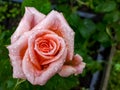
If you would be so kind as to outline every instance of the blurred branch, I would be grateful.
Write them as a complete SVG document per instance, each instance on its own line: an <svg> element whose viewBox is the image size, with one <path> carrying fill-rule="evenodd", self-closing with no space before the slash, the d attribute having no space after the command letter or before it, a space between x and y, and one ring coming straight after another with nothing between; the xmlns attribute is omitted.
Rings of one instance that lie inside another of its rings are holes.
<svg viewBox="0 0 120 90"><path fill-rule="evenodd" d="M17 87L22 83L26 81L25 79L17 79L16 86L15 84L14 90L17 90Z"/></svg>
<svg viewBox="0 0 120 90"><path fill-rule="evenodd" d="M109 59L107 64L106 67L105 71L102 82L101 81L101 86L100 90L107 90L107 87L109 79L111 69L112 65L112 61L115 53L116 51L116 45L112 45L112 47L110 53Z"/></svg>
<svg viewBox="0 0 120 90"><path fill-rule="evenodd" d="M81 0L76 0L79 5L79 6L84 5L90 7L92 10L94 8L93 4L93 0L89 0L85 2Z"/></svg>
<svg viewBox="0 0 120 90"><path fill-rule="evenodd" d="M75 0L77 1L79 5L84 5L88 6L88 3L84 2L80 0Z"/></svg>

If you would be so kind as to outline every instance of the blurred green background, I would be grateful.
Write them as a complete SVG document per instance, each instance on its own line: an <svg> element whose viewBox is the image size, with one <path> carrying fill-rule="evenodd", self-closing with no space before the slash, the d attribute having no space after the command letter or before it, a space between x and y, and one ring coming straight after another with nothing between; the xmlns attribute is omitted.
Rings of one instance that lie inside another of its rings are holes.
<svg viewBox="0 0 120 90"><path fill-rule="evenodd" d="M119 78L120 70L120 60L119 62L120 56L120 0L55 0L24 0L22 3L8 0L0 0L0 90L104 90L101 88L105 87L105 77L107 72L110 75L108 79L108 82L106 90L120 90L120 76ZM10 44L10 37L15 30L21 19L24 13L24 7L26 6L30 6L34 7L40 11L41 12L47 15L52 9L54 9L60 12L62 12L69 24L75 32L75 53L77 53L81 55L86 63L86 67L84 71L81 75L76 76L71 76L67 78L63 78L57 75L56 75L51 79L48 82L45 86L35 86L31 85L28 81L18 79L14 79L12 76L12 67L10 63L8 55L8 51L5 47ZM110 73L106 71L108 70L108 66L110 69Z"/></svg>

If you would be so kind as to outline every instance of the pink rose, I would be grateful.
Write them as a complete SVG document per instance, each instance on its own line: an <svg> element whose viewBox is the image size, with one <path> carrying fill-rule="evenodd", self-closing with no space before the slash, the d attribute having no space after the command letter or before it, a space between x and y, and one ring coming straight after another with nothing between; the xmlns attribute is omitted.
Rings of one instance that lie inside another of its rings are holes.
<svg viewBox="0 0 120 90"><path fill-rule="evenodd" d="M77 53L74 57L74 33L72 29L69 26L61 13L58 12L53 10L47 16L37 11L35 8L31 7L26 7L25 13L19 25L14 33L11 38L11 45L8 46L10 60L13 67L13 77L15 78L19 78L26 79L35 85L43 85L53 76L58 73L61 76L66 77L72 74L76 74L75 75L82 73L84 66L85 68L85 64L86 63L82 62L82 59Z"/></svg>

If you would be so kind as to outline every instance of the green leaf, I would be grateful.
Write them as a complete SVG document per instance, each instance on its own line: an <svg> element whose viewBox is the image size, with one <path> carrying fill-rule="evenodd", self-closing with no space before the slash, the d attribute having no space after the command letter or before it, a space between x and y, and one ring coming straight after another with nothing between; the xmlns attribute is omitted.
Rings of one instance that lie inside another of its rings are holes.
<svg viewBox="0 0 120 90"><path fill-rule="evenodd" d="M120 42L120 24L119 23L116 23L112 24L112 26L115 31L116 37L116 41L119 42Z"/></svg>
<svg viewBox="0 0 120 90"><path fill-rule="evenodd" d="M9 90L13 89L14 86L16 82L15 78L14 80L13 77L9 77L9 79L7 80L5 84L6 84L6 87L4 87L8 89L6 90L10 89Z"/></svg>
<svg viewBox="0 0 120 90"><path fill-rule="evenodd" d="M112 11L116 9L116 2L114 1L107 1L103 3L100 3L97 7L96 5L95 11L98 12L108 12Z"/></svg>
<svg viewBox="0 0 120 90"><path fill-rule="evenodd" d="M115 26L114 28L116 31L116 38L117 42L120 42L120 27L118 23L116 28Z"/></svg>
<svg viewBox="0 0 120 90"><path fill-rule="evenodd" d="M92 61L88 63L86 67L88 70L88 71L92 71L90 72L95 73L97 71L102 69L102 63L100 62L95 61L91 60ZM92 67L95 66L94 68Z"/></svg>
<svg viewBox="0 0 120 90"><path fill-rule="evenodd" d="M80 23L81 20L79 16L75 13L71 13L68 17L67 15L67 19L69 23L73 28L75 32L79 31L77 30L79 26L79 25L81 22Z"/></svg>
<svg viewBox="0 0 120 90"><path fill-rule="evenodd" d="M57 5L57 10L61 12L67 16L71 13L71 9L69 5L67 4L60 4L62 5Z"/></svg>
<svg viewBox="0 0 120 90"><path fill-rule="evenodd" d="M106 25L103 23L98 23L96 27L97 27L96 33L95 33L93 37L94 39L95 40L99 42L101 42L99 43L105 47L107 47L111 45L112 43L110 42L112 42L110 37L109 36L106 31Z"/></svg>
<svg viewBox="0 0 120 90"><path fill-rule="evenodd" d="M105 15L103 19L105 22L110 23L115 22L119 20L120 20L120 12L118 11L114 11L106 14Z"/></svg>
<svg viewBox="0 0 120 90"><path fill-rule="evenodd" d="M82 24L82 21L79 25L79 31L84 38L89 38L92 34L92 32L93 34L96 28L96 25L89 19L85 19Z"/></svg>
<svg viewBox="0 0 120 90"><path fill-rule="evenodd" d="M112 66L110 74L110 77L108 83L109 81L108 85L108 89L106 90L119 90L120 86L120 80L119 82L120 78L120 75L119 77L120 73L120 51L118 50L117 50L113 58L112 62Z"/></svg>
<svg viewBox="0 0 120 90"><path fill-rule="evenodd" d="M115 71L120 72L120 63L116 63L115 66Z"/></svg>
<svg viewBox="0 0 120 90"><path fill-rule="evenodd" d="M60 75L56 75L50 79L44 86L34 85L31 84L27 81L26 81L22 83L18 85L20 86L17 86L17 90L27 90L25 89L30 90L69 90L79 84L78 78L73 76L72 76L65 78L58 76Z"/></svg>
<svg viewBox="0 0 120 90"><path fill-rule="evenodd" d="M98 35L98 41L100 41L102 43L109 41L109 38L106 32L100 32Z"/></svg>
<svg viewBox="0 0 120 90"><path fill-rule="evenodd" d="M120 3L120 0L115 0L119 3Z"/></svg>
<svg viewBox="0 0 120 90"><path fill-rule="evenodd" d="M46 13L50 12L51 8L51 4L49 0L43 0L45 1L41 0L24 0L22 4L22 9L24 12L24 8L27 7L34 7L41 12L45 14L48 14Z"/></svg>
<svg viewBox="0 0 120 90"><path fill-rule="evenodd" d="M116 37L118 42L120 42L120 27L116 32Z"/></svg>

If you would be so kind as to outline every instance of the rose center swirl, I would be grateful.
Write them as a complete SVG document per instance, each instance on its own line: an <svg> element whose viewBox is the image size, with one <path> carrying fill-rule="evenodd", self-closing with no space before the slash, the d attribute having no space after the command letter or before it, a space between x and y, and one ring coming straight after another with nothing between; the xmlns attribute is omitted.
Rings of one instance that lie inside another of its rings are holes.
<svg viewBox="0 0 120 90"><path fill-rule="evenodd" d="M36 46L39 50L40 51L45 52L43 53L47 53L51 51L54 47L50 41L49 40L41 39L43 40L37 39L36 42Z"/></svg>
<svg viewBox="0 0 120 90"><path fill-rule="evenodd" d="M41 55L52 56L50 55L54 56L58 51L60 46L59 40L56 38L54 38L54 35L53 35L47 34L49 35L45 35L42 37L38 37L35 41L35 49L39 55L43 54Z"/></svg>

